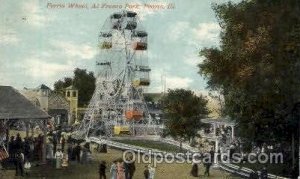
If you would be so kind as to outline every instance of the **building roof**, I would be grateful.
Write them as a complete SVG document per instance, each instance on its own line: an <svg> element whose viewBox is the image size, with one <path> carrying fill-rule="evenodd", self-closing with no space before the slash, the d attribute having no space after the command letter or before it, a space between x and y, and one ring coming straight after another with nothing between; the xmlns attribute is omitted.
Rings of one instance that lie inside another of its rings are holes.
<svg viewBox="0 0 300 179"><path fill-rule="evenodd" d="M0 119L45 119L50 117L46 112L37 107L24 96L21 94L15 89L10 86L0 86Z"/></svg>
<svg viewBox="0 0 300 179"><path fill-rule="evenodd" d="M225 117L221 118L221 117L219 118L209 118L201 119L201 122L206 123L214 124L213 123L224 125L235 125L235 122L231 119L229 117Z"/></svg>
<svg viewBox="0 0 300 179"><path fill-rule="evenodd" d="M51 109L64 109L69 110L70 107L68 102L64 96L63 95L56 92L51 92L49 95L48 103L48 107L49 111Z"/></svg>
<svg viewBox="0 0 300 179"><path fill-rule="evenodd" d="M77 88L76 88L72 85L64 89L69 90L77 90Z"/></svg>
<svg viewBox="0 0 300 179"><path fill-rule="evenodd" d="M40 103L37 97L38 96L38 92L35 90L29 89L25 89L20 91L18 91L34 104L36 104L34 105L40 107Z"/></svg>
<svg viewBox="0 0 300 179"><path fill-rule="evenodd" d="M163 96L165 94L161 93L144 93L144 97L149 97L153 99L153 101L157 101L156 102L160 100Z"/></svg>

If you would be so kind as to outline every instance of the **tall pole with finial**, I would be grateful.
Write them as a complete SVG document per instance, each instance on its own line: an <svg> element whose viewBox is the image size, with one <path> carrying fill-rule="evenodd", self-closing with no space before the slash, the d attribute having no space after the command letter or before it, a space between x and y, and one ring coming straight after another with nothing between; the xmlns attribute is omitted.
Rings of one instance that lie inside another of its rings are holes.
<svg viewBox="0 0 300 179"><path fill-rule="evenodd" d="M161 76L162 90L163 96L166 92L166 75L164 71L163 71Z"/></svg>
<svg viewBox="0 0 300 179"><path fill-rule="evenodd" d="M298 173L299 171L298 175L298 179L300 179L300 123L298 120L298 131L299 141L298 145L299 149L298 154L298 168L299 166L298 170L299 169Z"/></svg>

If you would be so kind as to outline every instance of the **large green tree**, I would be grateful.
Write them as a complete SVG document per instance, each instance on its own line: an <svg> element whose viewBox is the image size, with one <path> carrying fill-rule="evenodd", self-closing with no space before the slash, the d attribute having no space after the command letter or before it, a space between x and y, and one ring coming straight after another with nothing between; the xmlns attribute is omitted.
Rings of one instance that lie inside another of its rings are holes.
<svg viewBox="0 0 300 179"><path fill-rule="evenodd" d="M57 92L64 93L65 89L66 88L72 85L73 83L73 79L69 77L65 77L64 79L61 79L55 82L54 85L54 90Z"/></svg>
<svg viewBox="0 0 300 179"><path fill-rule="evenodd" d="M173 90L169 89L167 94L162 98L163 111L166 119L165 122L166 129L165 134L173 137L181 141L186 140L190 140L197 136L197 133L203 124L201 123L200 119L206 117L209 113L207 106L208 101L202 96L198 96L194 94L191 90L179 89L175 89Z"/></svg>
<svg viewBox="0 0 300 179"><path fill-rule="evenodd" d="M213 7L221 27L221 38L220 47L216 48L205 48L201 50L200 55L204 56L205 60L199 66L199 73L205 76L208 81L208 85L211 90L219 90L224 96L226 114L230 116L237 121L240 135L249 141L255 141L259 144L265 142L269 143L289 141L298 133L298 128L299 118L297 114L298 108L300 101L300 45L300 9L298 0L247 0L236 4L230 3L215 5Z"/></svg>
<svg viewBox="0 0 300 179"><path fill-rule="evenodd" d="M86 69L82 69L76 68L74 71L74 75L71 79L71 77L67 77L62 80L58 80L58 81L54 83L54 90L60 92L64 92L65 88L71 85L72 85L79 90L78 102L79 106L83 107L84 106L88 105L89 102L92 96L95 89L95 78L93 72L87 72L87 70Z"/></svg>

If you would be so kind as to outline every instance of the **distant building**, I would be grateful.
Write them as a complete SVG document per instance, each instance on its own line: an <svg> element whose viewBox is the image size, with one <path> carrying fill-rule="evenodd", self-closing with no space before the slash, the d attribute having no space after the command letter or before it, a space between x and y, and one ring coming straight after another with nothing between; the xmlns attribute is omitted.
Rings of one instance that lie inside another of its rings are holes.
<svg viewBox="0 0 300 179"><path fill-rule="evenodd" d="M62 94L52 91L49 93L48 102L48 114L53 117L54 117L56 125L57 124L72 124L71 118L71 114L69 108L70 104Z"/></svg>
<svg viewBox="0 0 300 179"><path fill-rule="evenodd" d="M65 97L69 103L69 110L71 115L70 117L70 121L72 124L76 121L78 120L78 91L75 87L71 85L72 86L67 87L65 90Z"/></svg>
<svg viewBox="0 0 300 179"><path fill-rule="evenodd" d="M77 117L78 121L77 119L78 122L82 121L86 112L88 108L86 107L78 107L77 110Z"/></svg>
<svg viewBox="0 0 300 179"><path fill-rule="evenodd" d="M51 90L50 88L43 84L39 86L40 87L30 89L26 88L20 92L28 99L34 104L42 109L47 112L50 116L54 118L56 124L67 124L71 125L72 124L77 120L78 96L78 90L77 90L72 87L70 87L66 88L66 94L64 95Z"/></svg>
<svg viewBox="0 0 300 179"><path fill-rule="evenodd" d="M43 140L42 154L42 159L43 163L46 163L46 146L45 148L46 140L46 136L47 132L46 127L47 120L51 118L45 111L35 105L38 103L42 105L44 101L40 102L36 100L34 104L23 95L11 86L0 86L0 121L1 125L0 136L0 145L2 146L5 138L9 139L9 126L18 122L22 122L26 130L26 136L29 137L29 128L32 128L37 125L42 129L44 135ZM44 100L42 93L37 93L37 97ZM4 132L5 129L5 134Z"/></svg>
<svg viewBox="0 0 300 179"><path fill-rule="evenodd" d="M152 118L155 122L157 124L162 124L164 122L164 118L162 110L161 101L163 94L164 93L144 93L144 98L147 105L147 107L148 111Z"/></svg>
<svg viewBox="0 0 300 179"><path fill-rule="evenodd" d="M147 104L148 109L151 116L160 122L163 122L164 118L162 107L163 104L161 102L163 96L167 94L161 93L144 93L144 97ZM207 107L211 113L208 116L212 118L216 118L220 117L220 112L221 108L220 101L202 93L198 93L197 96L199 96L201 95L208 100Z"/></svg>

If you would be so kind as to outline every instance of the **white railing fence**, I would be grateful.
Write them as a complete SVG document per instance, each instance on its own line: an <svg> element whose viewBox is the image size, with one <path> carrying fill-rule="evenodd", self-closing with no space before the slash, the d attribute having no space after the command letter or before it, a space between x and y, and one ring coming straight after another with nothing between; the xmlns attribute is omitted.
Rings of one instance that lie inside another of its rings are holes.
<svg viewBox="0 0 300 179"><path fill-rule="evenodd" d="M135 152L135 153L146 154L153 156L157 156L165 158L172 155L173 153L163 151L155 149L141 147L122 143L105 139L103 139L95 137L91 137L86 140L97 144L105 144L113 148L115 148L121 150L129 150ZM253 170L250 169L245 167L242 167L228 163L219 163L219 167L224 170L230 173L243 177L249 177ZM174 140L169 138L160 138L159 141L173 145L178 146L180 146L180 142ZM190 146L186 143L182 143L182 148L193 153L195 152L199 152L199 150ZM288 179L288 178L277 176L272 174L268 174L268 178L271 179ZM259 170L257 174L260 174Z"/></svg>

